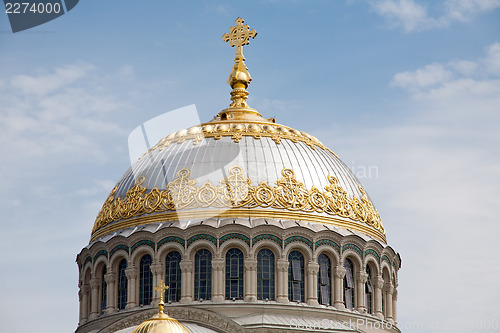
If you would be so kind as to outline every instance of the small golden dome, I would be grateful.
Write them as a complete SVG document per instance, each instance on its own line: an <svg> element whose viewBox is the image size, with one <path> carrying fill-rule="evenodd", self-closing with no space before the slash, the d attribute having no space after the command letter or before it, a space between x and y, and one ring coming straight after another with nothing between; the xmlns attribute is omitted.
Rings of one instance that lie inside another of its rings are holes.
<svg viewBox="0 0 500 333"><path fill-rule="evenodd" d="M159 312L151 318L146 320L134 329L132 333L190 333L190 331L183 325L163 312L164 310L163 294L168 288L162 279L160 282L154 289L158 291L160 296L160 300L158 304L158 308Z"/></svg>
<svg viewBox="0 0 500 333"><path fill-rule="evenodd" d="M153 318L148 319L135 328L132 333L191 333L185 326L180 323L175 319L163 313L159 313L152 317Z"/></svg>

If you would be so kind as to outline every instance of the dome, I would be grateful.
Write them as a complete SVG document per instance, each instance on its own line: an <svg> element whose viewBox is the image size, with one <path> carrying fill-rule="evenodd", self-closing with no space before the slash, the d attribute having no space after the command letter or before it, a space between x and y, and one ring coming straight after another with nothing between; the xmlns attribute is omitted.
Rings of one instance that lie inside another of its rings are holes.
<svg viewBox="0 0 500 333"><path fill-rule="evenodd" d="M183 325L176 320L163 313L159 313L151 318L145 321L135 328L132 333L189 333L190 331Z"/></svg>
<svg viewBox="0 0 500 333"><path fill-rule="evenodd" d="M131 166L114 188L97 216L92 232L91 242L113 232L152 223L211 218L253 218L270 217L281 220L297 220L336 226L361 232L385 243L385 232L378 213L359 181L342 161L316 138L304 132L276 123L274 118L264 118L257 110L250 108L246 102L248 95L246 89L252 79L244 61L241 40L226 33L223 39L238 47L234 65L228 79L231 90L231 105L220 112L209 122L172 133L162 139ZM248 30L245 34L245 39L256 36L256 32ZM231 34L244 30L239 25ZM187 224L178 223L182 229ZM244 21L238 18L238 25Z"/></svg>
<svg viewBox="0 0 500 333"><path fill-rule="evenodd" d="M126 172L112 191L96 219L92 235L92 240L115 231L148 223L144 218L149 217L150 224L160 220L171 221L181 218L185 219L219 217L245 218L260 217L264 214L283 219L300 220L333 225L360 231L385 243L385 233L378 214L359 181L339 157L313 136L254 114L224 117L224 112L210 122L173 133L165 137L147 152ZM140 221L133 219L141 216Z"/></svg>
<svg viewBox="0 0 500 333"><path fill-rule="evenodd" d="M385 232L378 213L360 182L336 154L313 136L264 117L246 103L250 78L241 47L257 34L239 17L234 27L222 38L237 47L234 65L228 79L231 88L231 104L209 121L168 134L145 152L123 175L112 190L95 220L89 244L78 254L80 311L77 333L230 332L297 332L312 327L345 331L371 332L381 323L389 324L375 331L396 332L398 271L401 266L401 258L386 242ZM159 312L152 309L158 300ZM155 119L155 129L162 125ZM346 324L356 321L356 328Z"/></svg>

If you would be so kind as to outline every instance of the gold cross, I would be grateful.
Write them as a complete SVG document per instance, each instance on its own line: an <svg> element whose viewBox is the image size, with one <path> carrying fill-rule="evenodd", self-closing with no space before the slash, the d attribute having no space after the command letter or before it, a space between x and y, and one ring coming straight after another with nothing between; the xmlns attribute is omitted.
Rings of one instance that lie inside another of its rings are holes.
<svg viewBox="0 0 500 333"><path fill-rule="evenodd" d="M230 33L225 33L222 37L225 42L230 42L231 47L237 46L237 50L235 59L238 58L244 60L242 49L243 46L249 44L249 39L254 37L258 34L253 28L251 31L249 25L243 25L244 20L239 17L235 20L236 26L230 28Z"/></svg>
<svg viewBox="0 0 500 333"><path fill-rule="evenodd" d="M169 289L169 286L165 285L164 281L162 280L160 280L160 282L154 289L160 293L160 302L163 302L163 295L165 291Z"/></svg>

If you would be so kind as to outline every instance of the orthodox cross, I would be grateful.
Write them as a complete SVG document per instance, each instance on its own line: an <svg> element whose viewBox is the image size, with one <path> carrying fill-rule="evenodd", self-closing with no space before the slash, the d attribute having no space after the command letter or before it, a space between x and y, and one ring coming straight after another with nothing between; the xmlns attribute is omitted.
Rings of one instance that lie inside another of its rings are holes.
<svg viewBox="0 0 500 333"><path fill-rule="evenodd" d="M162 280L160 280L160 282L154 289L160 293L160 302L163 302L163 295L165 291L169 289L169 286L165 285L164 281Z"/></svg>
<svg viewBox="0 0 500 333"><path fill-rule="evenodd" d="M244 45L249 44L249 39L254 37L258 34L253 28L251 31L249 25L243 25L244 20L239 17L235 20L236 26L230 28L230 33L225 33L222 37L225 42L230 42L230 46L232 47L236 46L237 48L235 59L237 58L244 59L242 50Z"/></svg>

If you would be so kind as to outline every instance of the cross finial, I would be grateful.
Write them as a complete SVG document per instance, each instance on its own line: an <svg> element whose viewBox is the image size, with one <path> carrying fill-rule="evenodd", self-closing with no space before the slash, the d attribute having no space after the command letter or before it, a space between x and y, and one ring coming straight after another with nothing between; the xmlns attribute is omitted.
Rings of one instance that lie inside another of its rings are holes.
<svg viewBox="0 0 500 333"><path fill-rule="evenodd" d="M230 33L225 33L222 37L225 42L230 42L230 46L234 47L235 45L237 48L236 55L235 59L239 58L245 61L242 50L243 46L249 44L249 39L256 37L257 33L253 28L251 31L249 25L243 25L244 21L240 16L235 20L236 26L230 28Z"/></svg>
<svg viewBox="0 0 500 333"><path fill-rule="evenodd" d="M163 313L164 304L163 299L163 295L165 291L169 289L169 286L165 285L164 281L162 280L160 280L160 281L156 287L154 289L159 292L160 296L160 300L158 304L160 313Z"/></svg>
<svg viewBox="0 0 500 333"><path fill-rule="evenodd" d="M218 114L222 118L227 119L231 118L236 119L235 117L246 118L250 113L260 117L260 114L255 110L249 107L245 100L248 98L248 93L246 90L252 80L251 76L244 62L245 60L242 49L244 45L250 44L249 43L250 38L254 38L258 33L247 25L244 25L244 20L239 17L235 20L236 25L230 28L230 32L223 35L222 38L225 42L230 42L230 46L236 46L237 48L233 66L227 82L232 87L231 98L232 103L228 108L223 110Z"/></svg>

